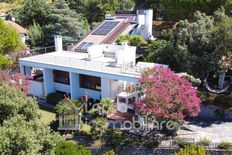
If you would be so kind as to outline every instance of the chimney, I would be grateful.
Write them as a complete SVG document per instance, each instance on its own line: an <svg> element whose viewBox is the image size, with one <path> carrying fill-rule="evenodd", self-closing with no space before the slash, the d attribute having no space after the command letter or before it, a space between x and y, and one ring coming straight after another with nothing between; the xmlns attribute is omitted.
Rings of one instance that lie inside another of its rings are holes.
<svg viewBox="0 0 232 155"><path fill-rule="evenodd" d="M55 35L54 37L55 47L55 51L58 52L62 52L63 50L62 36L60 35Z"/></svg>

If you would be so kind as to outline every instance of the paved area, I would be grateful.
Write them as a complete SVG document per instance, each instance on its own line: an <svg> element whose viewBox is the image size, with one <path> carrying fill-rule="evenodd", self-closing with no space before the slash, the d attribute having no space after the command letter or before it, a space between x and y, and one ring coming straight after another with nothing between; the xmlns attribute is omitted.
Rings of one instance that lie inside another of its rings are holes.
<svg viewBox="0 0 232 155"><path fill-rule="evenodd" d="M206 137L207 138L211 140L212 142L217 143L224 141L228 141L232 142L232 121L231 117L232 113L227 113L227 115L225 119L220 119L215 117L213 113L214 113L215 108L211 106L207 107L208 106L204 106L203 108L202 106L202 111L200 115L200 117L187 121L186 122L188 129L191 129L189 130L182 130L178 131L178 135L181 137L190 138L194 138L197 140L201 139Z"/></svg>
<svg viewBox="0 0 232 155"><path fill-rule="evenodd" d="M217 143L224 141L228 141L232 142L232 121L230 122L225 122L209 120L206 121L202 120L196 120L198 121L194 121L186 122L192 131L182 130L178 131L178 135L182 137L189 138L195 138L198 142L198 140L206 137L207 138L211 140L212 142Z"/></svg>

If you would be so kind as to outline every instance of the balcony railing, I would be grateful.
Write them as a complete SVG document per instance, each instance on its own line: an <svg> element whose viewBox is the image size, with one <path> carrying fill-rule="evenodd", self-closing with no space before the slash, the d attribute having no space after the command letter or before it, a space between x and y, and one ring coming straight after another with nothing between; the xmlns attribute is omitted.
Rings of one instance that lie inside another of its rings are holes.
<svg viewBox="0 0 232 155"><path fill-rule="evenodd" d="M118 64L115 62L108 62L90 61L83 59L70 58L58 56L50 55L38 55L38 56L33 58L32 61L37 62L41 62L49 64L53 64L62 66L76 68L80 69L84 69L103 72L115 73L131 75L140 76L142 69L134 64L132 63L122 64Z"/></svg>

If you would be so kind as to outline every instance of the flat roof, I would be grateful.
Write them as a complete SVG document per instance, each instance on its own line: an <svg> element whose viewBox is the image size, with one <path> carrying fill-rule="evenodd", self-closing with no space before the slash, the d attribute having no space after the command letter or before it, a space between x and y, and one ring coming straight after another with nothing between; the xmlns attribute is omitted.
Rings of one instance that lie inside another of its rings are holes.
<svg viewBox="0 0 232 155"><path fill-rule="evenodd" d="M88 71L92 71L96 72L103 73L118 75L126 77L137 78L141 77L139 72L135 72L123 70L123 67L119 66L115 66L115 60L114 58L106 57L102 57L92 58L90 62L90 60L88 60L88 53L75 52L69 51L63 51L61 52L54 52L23 58L20 59L20 64L32 67L37 67L46 65L45 67L46 69L46 66L51 65L59 67L65 67L84 70Z"/></svg>

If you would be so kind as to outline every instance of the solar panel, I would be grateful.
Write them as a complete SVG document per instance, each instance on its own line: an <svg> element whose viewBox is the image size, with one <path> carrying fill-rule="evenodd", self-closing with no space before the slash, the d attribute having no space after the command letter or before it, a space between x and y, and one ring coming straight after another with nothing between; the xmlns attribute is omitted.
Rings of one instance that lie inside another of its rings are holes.
<svg viewBox="0 0 232 155"><path fill-rule="evenodd" d="M86 50L86 49L94 44L93 42L83 42L76 48L81 49Z"/></svg>
<svg viewBox="0 0 232 155"><path fill-rule="evenodd" d="M106 21L91 34L93 35L107 35L110 31L111 33L112 29L114 29L119 23L120 22L112 21Z"/></svg>

